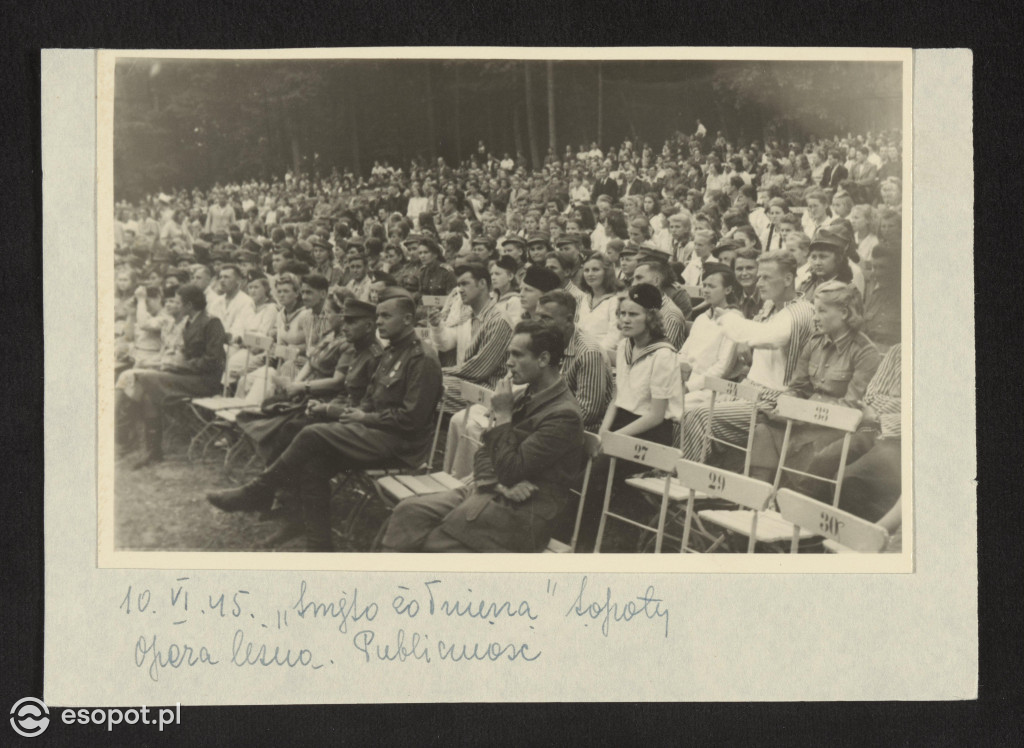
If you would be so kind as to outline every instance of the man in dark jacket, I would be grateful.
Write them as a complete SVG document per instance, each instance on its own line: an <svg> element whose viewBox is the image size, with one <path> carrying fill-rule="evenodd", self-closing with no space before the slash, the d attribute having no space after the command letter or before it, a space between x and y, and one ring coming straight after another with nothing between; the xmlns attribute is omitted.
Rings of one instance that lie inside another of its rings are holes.
<svg viewBox="0 0 1024 748"><path fill-rule="evenodd" d="M596 203L598 197L602 195L607 195L614 202L618 200L620 189L618 184L615 180L610 178L608 170L602 167L597 174L597 178L593 186L591 196L591 202Z"/></svg>
<svg viewBox="0 0 1024 748"><path fill-rule="evenodd" d="M224 511L257 511L270 509L276 489L297 486L305 528L308 549L314 551L332 551L330 528L330 480L334 475L347 470L400 465L415 467L424 459L432 438L431 424L442 389L440 365L432 349L424 348L415 331L415 306L412 296L402 289L394 288L377 305L377 325L380 336L391 342L383 355L360 407L344 409L334 422L314 424L303 428L285 451L255 480L239 488L207 493L207 500Z"/></svg>
<svg viewBox="0 0 1024 748"><path fill-rule="evenodd" d="M820 186L827 189L837 189L841 183L848 178L848 170L841 162L839 151L833 150L828 153L827 164L822 175Z"/></svg>
<svg viewBox="0 0 1024 748"><path fill-rule="evenodd" d="M483 445L475 455L472 487L404 500L395 509L382 542L386 550L435 552L541 552L550 540L552 522L565 506L569 490L577 483L583 458L583 427L580 407L558 372L565 345L561 331L553 324L529 319L518 324L509 347L508 364L511 376L500 381L491 402L496 424L483 435ZM527 384L527 390L516 399L512 393L512 384Z"/></svg>
<svg viewBox="0 0 1024 748"><path fill-rule="evenodd" d="M142 397L137 404L123 397L116 400L117 422L120 428L131 428L133 420L140 415L145 427L145 456L132 467L138 469L162 460L162 430L161 407L167 397L196 397L214 395L220 390L226 357L225 350L226 334L221 321L206 312L206 295L197 285L187 284L178 288L176 293L187 321L183 331L183 361L165 365L161 370L138 370L135 374L135 384Z"/></svg>

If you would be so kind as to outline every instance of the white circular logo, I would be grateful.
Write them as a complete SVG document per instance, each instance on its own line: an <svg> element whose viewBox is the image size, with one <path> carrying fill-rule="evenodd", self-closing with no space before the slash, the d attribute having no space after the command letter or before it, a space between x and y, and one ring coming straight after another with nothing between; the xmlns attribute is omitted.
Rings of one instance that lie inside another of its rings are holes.
<svg viewBox="0 0 1024 748"><path fill-rule="evenodd" d="M42 700L32 697L25 697L16 702L11 709L11 727L21 736L31 738L42 734L46 729L49 723L48 708Z"/></svg>

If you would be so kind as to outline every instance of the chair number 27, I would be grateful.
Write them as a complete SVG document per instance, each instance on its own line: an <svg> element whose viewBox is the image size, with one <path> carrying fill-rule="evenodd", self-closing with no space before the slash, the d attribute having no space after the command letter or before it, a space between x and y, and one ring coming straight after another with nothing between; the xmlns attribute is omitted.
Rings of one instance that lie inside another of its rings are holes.
<svg viewBox="0 0 1024 748"><path fill-rule="evenodd" d="M634 450L634 458L638 461L642 462L645 461L648 450L648 446L643 444L636 444Z"/></svg>

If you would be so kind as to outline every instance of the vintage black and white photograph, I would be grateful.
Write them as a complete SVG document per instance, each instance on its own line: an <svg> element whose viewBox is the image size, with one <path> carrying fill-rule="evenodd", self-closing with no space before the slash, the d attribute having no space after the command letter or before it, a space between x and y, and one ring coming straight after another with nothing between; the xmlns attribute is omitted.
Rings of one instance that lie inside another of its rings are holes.
<svg viewBox="0 0 1024 748"><path fill-rule="evenodd" d="M100 487L101 539L114 552L675 554L675 570L696 556L910 554L909 402L911 295L909 56L893 50L838 57L822 50L698 59L587 55L457 56L353 57L340 50L304 56L123 53L112 60L108 107L100 109L100 187L99 322L100 463L114 468Z"/></svg>

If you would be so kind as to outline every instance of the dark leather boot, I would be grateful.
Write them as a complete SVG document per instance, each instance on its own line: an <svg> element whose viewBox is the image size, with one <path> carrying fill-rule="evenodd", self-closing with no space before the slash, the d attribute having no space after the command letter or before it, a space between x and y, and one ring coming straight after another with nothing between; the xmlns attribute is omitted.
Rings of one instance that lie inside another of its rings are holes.
<svg viewBox="0 0 1024 748"><path fill-rule="evenodd" d="M274 493L274 488L263 475L250 482L237 488L208 492L205 497L212 505L226 512L237 511L259 511L269 509L273 503Z"/></svg>
<svg viewBox="0 0 1024 748"><path fill-rule="evenodd" d="M156 418L148 419L144 422L145 428L145 454L143 458L133 465L133 470L137 470L153 464L162 461L163 457L162 450L162 423L161 419L158 415Z"/></svg>

